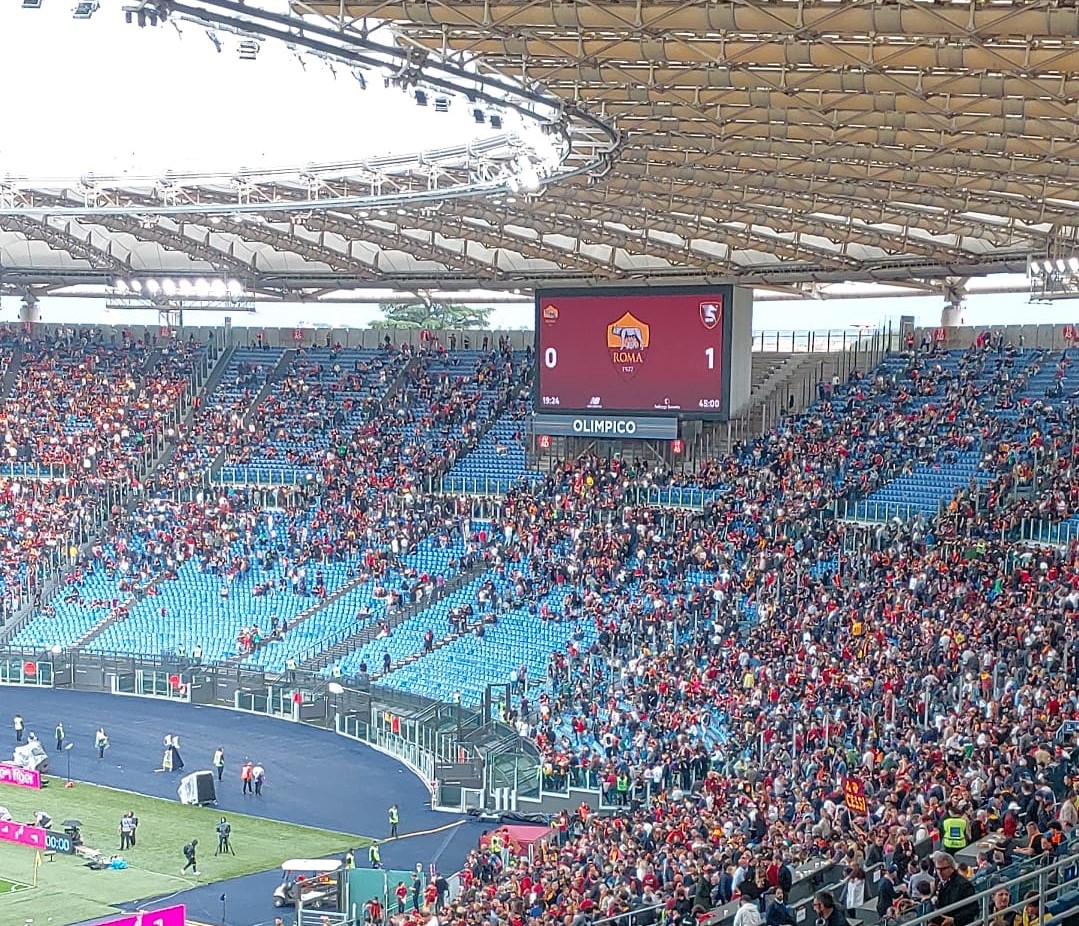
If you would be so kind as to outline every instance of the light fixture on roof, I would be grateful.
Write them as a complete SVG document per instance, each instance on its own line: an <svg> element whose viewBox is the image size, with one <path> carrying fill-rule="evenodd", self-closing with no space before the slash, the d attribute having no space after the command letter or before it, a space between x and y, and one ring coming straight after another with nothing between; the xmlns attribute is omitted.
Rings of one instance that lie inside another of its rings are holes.
<svg viewBox="0 0 1079 926"><path fill-rule="evenodd" d="M140 0L142 1L123 7L126 23L131 24L135 22L141 28L148 26L155 27L161 22L167 21L170 9L170 0Z"/></svg>
<svg viewBox="0 0 1079 926"><path fill-rule="evenodd" d="M492 113L489 117L489 123L492 129L501 130L502 126L502 119L500 115Z"/></svg>
<svg viewBox="0 0 1079 926"><path fill-rule="evenodd" d="M239 43L238 48L238 55L240 60L248 61L252 61L256 60L260 50L260 43L254 40L246 39Z"/></svg>
<svg viewBox="0 0 1079 926"><path fill-rule="evenodd" d="M449 111L450 105L450 101L448 97L440 96L435 98L434 108L436 112L445 113Z"/></svg>
<svg viewBox="0 0 1079 926"><path fill-rule="evenodd" d="M215 47L218 53L222 53L222 42L214 30L206 30L206 35Z"/></svg>
<svg viewBox="0 0 1079 926"><path fill-rule="evenodd" d="M422 107L426 107L428 103L427 92L418 88L414 93L414 98L417 105Z"/></svg>
<svg viewBox="0 0 1079 926"><path fill-rule="evenodd" d="M529 158L522 155L517 160L517 176L519 180L521 189L527 192L533 192L539 189L540 185L540 179L535 167Z"/></svg>
<svg viewBox="0 0 1079 926"><path fill-rule="evenodd" d="M43 0L22 0L22 8L27 9L37 9L41 8Z"/></svg>
<svg viewBox="0 0 1079 926"><path fill-rule="evenodd" d="M483 110L477 107L472 110L472 115L476 124L484 124L486 120L486 116Z"/></svg>
<svg viewBox="0 0 1079 926"><path fill-rule="evenodd" d="M1028 277L1031 301L1048 302L1064 298L1079 298L1079 253L1066 254L1059 256L1054 256L1043 259L1031 259L1028 263Z"/></svg>
<svg viewBox="0 0 1079 926"><path fill-rule="evenodd" d="M77 20L85 20L90 18L100 7L97 0L79 0L73 11L73 18Z"/></svg>

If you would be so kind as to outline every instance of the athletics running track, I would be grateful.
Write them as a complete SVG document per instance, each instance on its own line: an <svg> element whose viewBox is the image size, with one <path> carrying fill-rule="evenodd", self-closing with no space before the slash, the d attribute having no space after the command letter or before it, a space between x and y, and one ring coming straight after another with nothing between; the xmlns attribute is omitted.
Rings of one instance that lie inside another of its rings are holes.
<svg viewBox="0 0 1079 926"><path fill-rule="evenodd" d="M401 808L401 834L440 831L384 843L381 850L383 867L408 871L418 862L449 874L459 868L484 827L475 820L430 810L428 788L411 772L395 760L361 743L303 724L219 708L144 698L62 690L4 687L0 689L0 761L8 760L15 737L9 720L18 712L50 751L52 774L66 775L66 760L51 755L52 731L59 720L64 726L71 756L71 776L75 779L174 800L180 775L154 772L160 765L164 734L178 734L186 773L211 767L212 752L220 745L225 749L226 767L216 806L224 813L235 812L379 838L387 836L387 808L395 802ZM186 903L189 919L214 926L262 926L273 923L272 891L282 877L277 870L186 890L168 897L167 903ZM239 768L247 757L266 766L268 779L261 799L241 795ZM101 762L93 748L95 730L104 725L111 745ZM366 863L366 850L357 853L357 865ZM463 819L465 824L446 827Z"/></svg>

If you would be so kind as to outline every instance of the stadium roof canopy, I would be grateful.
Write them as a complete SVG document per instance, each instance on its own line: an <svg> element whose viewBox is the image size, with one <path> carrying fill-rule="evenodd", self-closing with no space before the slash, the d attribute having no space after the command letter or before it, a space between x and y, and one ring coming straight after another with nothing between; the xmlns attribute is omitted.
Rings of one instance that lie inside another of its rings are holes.
<svg viewBox="0 0 1079 926"><path fill-rule="evenodd" d="M294 0L291 9L313 28L389 43L397 57L374 63L374 79L399 83L407 93L438 91L438 61L494 81L501 75L534 103L528 117L557 143L553 162L528 184L504 170L511 156L491 155L501 166L474 195L453 180L476 178L475 168L458 162L434 165L447 179L413 200L404 194L380 209L354 196L356 179L264 178L181 184L168 191L59 189L0 186L0 282L7 286L75 286L129 273L219 273L243 277L256 292L290 298L365 288L510 291L548 283L740 281L771 290L823 295L849 281L888 284L888 292L957 294L966 278L992 273L1025 273L1030 260L1079 256L1079 8L1073 0L716 0L393 0ZM141 0L141 6L173 6L172 16L246 16L250 5L223 0ZM476 95L459 86L455 106L477 105ZM415 165L397 192L415 190Z"/></svg>

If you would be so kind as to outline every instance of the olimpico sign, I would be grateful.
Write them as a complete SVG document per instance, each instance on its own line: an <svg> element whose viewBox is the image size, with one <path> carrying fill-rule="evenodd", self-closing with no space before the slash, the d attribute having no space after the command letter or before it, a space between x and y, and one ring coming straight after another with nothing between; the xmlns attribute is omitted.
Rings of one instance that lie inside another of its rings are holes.
<svg viewBox="0 0 1079 926"><path fill-rule="evenodd" d="M678 419L648 416L612 415L587 415L577 416L538 414L533 416L533 433L557 436L565 436L659 440L675 439L678 435Z"/></svg>

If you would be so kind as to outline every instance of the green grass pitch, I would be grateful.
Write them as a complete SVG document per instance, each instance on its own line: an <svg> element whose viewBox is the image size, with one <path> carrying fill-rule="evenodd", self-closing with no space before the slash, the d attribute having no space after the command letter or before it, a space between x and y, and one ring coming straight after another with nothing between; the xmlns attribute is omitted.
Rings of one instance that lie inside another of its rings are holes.
<svg viewBox="0 0 1079 926"><path fill-rule="evenodd" d="M56 855L37 869L37 888L29 889L34 880L35 851L24 847L0 842L0 923L19 924L33 918L34 926L62 926L116 913L115 905L273 868L289 857L317 858L370 844L369 838L294 825L228 812L236 856L213 856L216 840L215 827L222 813L216 808L195 807L84 783L65 790L62 779L52 778L41 792L6 786L0 790L0 801L18 821L31 821L35 811L44 810L52 816L55 826L68 817L82 820L84 844L108 854L119 853L118 822L125 811L134 810L140 821L136 847L123 853L131 868L120 871L92 871L79 856ZM199 879L181 876L183 845L193 838L199 839Z"/></svg>

